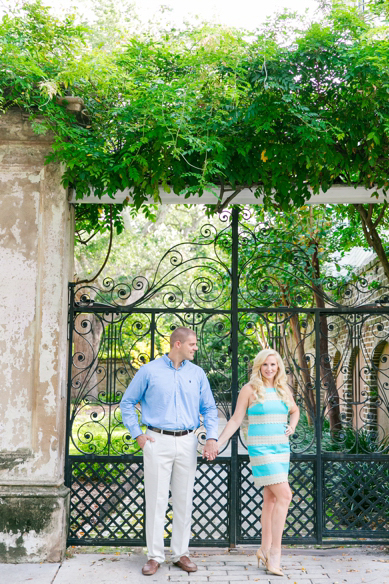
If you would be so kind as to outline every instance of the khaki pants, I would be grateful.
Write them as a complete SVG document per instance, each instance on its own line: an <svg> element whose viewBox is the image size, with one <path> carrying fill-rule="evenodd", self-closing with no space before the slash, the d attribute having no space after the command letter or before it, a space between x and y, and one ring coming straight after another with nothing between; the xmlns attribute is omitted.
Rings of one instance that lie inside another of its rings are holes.
<svg viewBox="0 0 389 584"><path fill-rule="evenodd" d="M184 436L175 437L155 432L148 429L147 434L155 439L155 442L147 441L143 450L146 511L146 539L148 551L148 559L153 559L160 563L165 560L164 547L164 527L170 487L172 492L173 518L171 546L172 550L172 562L177 561L182 555L189 556L188 548L191 531L191 520L193 491L197 460L197 448L198 442L196 434L192 432Z"/></svg>

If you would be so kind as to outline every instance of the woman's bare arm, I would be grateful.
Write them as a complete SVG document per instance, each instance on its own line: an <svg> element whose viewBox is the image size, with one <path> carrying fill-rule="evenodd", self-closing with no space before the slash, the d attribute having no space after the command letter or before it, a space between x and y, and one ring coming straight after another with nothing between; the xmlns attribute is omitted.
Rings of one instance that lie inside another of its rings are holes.
<svg viewBox="0 0 389 584"><path fill-rule="evenodd" d="M286 430L286 435L293 435L297 426L300 416L300 412L299 408L295 402L292 392L290 391L292 403L291 409L290 407L289 412L289 424Z"/></svg>
<svg viewBox="0 0 389 584"><path fill-rule="evenodd" d="M253 391L252 387L248 384L244 385L239 394L236 406L234 413L228 422L226 426L222 432L218 440L218 444L219 450L223 444L229 440L229 439L236 431L241 425L247 410L250 405L251 399L253 395Z"/></svg>

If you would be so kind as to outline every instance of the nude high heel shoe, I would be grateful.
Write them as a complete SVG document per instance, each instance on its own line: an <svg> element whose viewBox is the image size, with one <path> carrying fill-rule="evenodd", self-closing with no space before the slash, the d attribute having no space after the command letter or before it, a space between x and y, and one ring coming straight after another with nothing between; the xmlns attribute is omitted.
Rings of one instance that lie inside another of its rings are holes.
<svg viewBox="0 0 389 584"><path fill-rule="evenodd" d="M284 575L283 571L279 568L276 568L270 565L270 554L269 551L266 557L266 571L270 573L279 576L284 576Z"/></svg>
<svg viewBox="0 0 389 584"><path fill-rule="evenodd" d="M267 559L261 548L259 548L256 553L256 555L258 562L258 569L260 566L260 562L262 562L266 568L267 563Z"/></svg>
<svg viewBox="0 0 389 584"><path fill-rule="evenodd" d="M268 573L270 573L279 576L284 576L283 570L275 568L271 566L267 563L266 569Z"/></svg>

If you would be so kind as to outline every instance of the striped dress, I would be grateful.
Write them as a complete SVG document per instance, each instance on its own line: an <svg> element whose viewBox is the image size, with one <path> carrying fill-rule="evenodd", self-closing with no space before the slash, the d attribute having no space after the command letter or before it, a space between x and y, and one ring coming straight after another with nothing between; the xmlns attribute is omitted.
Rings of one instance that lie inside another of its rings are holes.
<svg viewBox="0 0 389 584"><path fill-rule="evenodd" d="M266 400L262 403L256 403L249 407L247 411L249 424L248 429L247 444L255 486L260 487L288 481L290 454L289 440L285 433L288 415L288 408L280 399L274 388L266 388Z"/></svg>

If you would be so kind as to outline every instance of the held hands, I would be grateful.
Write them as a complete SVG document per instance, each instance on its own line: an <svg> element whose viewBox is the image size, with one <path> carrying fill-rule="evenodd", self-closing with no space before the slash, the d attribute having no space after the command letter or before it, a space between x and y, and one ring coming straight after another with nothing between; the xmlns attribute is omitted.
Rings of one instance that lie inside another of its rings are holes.
<svg viewBox="0 0 389 584"><path fill-rule="evenodd" d="M149 439L152 442L156 441L155 440L154 438L145 434L140 434L136 439L137 442L140 448L143 450L146 443Z"/></svg>
<svg viewBox="0 0 389 584"><path fill-rule="evenodd" d="M202 457L210 461L214 460L217 456L219 453L219 446L217 441L215 440L207 440L205 445L203 449L203 452Z"/></svg>

